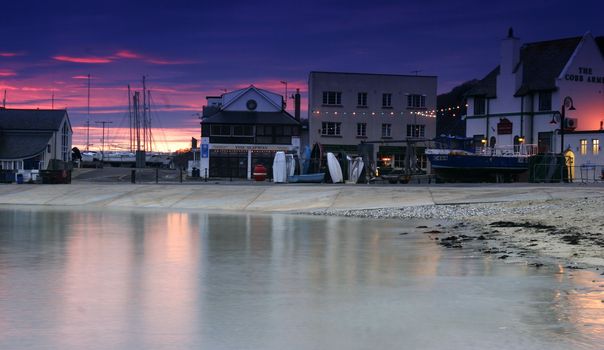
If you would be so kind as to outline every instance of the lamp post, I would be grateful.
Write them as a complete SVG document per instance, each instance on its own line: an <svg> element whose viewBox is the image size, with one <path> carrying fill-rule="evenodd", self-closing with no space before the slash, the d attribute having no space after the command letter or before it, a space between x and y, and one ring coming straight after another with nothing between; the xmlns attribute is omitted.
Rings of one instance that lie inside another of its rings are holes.
<svg viewBox="0 0 604 350"><path fill-rule="evenodd" d="M563 159L565 159L564 150L564 140L565 124L566 110L573 111L577 109L574 106L573 100L570 96L566 96L563 101L563 103L561 107L561 111L555 111L552 116L552 120L549 124L556 124L556 116L560 116L560 126L559 130L561 147L560 145L560 153ZM562 175L560 181L563 183L564 179ZM564 169L564 163L561 168Z"/></svg>

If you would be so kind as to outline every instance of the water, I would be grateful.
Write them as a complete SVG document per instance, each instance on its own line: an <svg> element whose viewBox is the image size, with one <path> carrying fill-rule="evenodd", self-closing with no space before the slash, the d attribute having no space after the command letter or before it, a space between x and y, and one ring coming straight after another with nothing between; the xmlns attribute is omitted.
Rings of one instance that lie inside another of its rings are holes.
<svg viewBox="0 0 604 350"><path fill-rule="evenodd" d="M443 249L414 228L419 222L383 221L279 215L241 215L206 213L132 211L73 211L46 209L0 208L0 349L416 349L601 349L604 339L604 282L601 275L586 271L565 271L561 268L539 268L509 263L463 250Z"/></svg>

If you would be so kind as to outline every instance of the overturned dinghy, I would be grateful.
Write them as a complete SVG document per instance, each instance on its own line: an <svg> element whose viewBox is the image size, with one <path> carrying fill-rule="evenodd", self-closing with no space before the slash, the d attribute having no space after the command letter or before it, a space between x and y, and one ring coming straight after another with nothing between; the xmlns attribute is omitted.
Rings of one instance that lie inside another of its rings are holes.
<svg viewBox="0 0 604 350"><path fill-rule="evenodd" d="M339 183L343 182L343 177L340 165L338 160L333 153L329 152L331 153L327 153L327 160L329 172L333 183Z"/></svg>
<svg viewBox="0 0 604 350"><path fill-rule="evenodd" d="M307 174L295 175L288 177L288 182L293 183L322 183L324 179L325 175L325 173L315 173L311 174Z"/></svg>
<svg viewBox="0 0 604 350"><path fill-rule="evenodd" d="M351 164L349 168L349 179L351 183L358 183L358 181L360 177L364 167L364 163L361 157L356 157L350 161Z"/></svg>
<svg viewBox="0 0 604 350"><path fill-rule="evenodd" d="M280 151L275 153L275 157L273 163L273 181L276 183L285 183L287 179L287 170L286 157L284 152Z"/></svg>

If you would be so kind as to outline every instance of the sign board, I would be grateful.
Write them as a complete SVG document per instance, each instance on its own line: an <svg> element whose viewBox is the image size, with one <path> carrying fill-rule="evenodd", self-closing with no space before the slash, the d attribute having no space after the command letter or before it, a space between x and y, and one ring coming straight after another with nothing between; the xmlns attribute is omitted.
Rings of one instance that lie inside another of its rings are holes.
<svg viewBox="0 0 604 350"><path fill-rule="evenodd" d="M503 117L497 125L497 134L500 135L512 134L513 127L513 123L508 119Z"/></svg>
<svg viewBox="0 0 604 350"><path fill-rule="evenodd" d="M247 151L286 151L295 150L295 147L290 145L273 145L251 144L212 144L211 147L212 150L224 150Z"/></svg>
<svg viewBox="0 0 604 350"><path fill-rule="evenodd" d="M203 144L201 144L201 158L208 158L209 156L209 144L205 143Z"/></svg>

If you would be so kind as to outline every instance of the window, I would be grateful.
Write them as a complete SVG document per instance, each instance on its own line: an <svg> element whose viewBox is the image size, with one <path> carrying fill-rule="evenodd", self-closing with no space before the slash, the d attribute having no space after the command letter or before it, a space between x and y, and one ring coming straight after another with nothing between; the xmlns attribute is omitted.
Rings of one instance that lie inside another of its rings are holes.
<svg viewBox="0 0 604 350"><path fill-rule="evenodd" d="M599 153L600 148L599 143L599 139L592 139L592 152L594 155L598 155Z"/></svg>
<svg viewBox="0 0 604 350"><path fill-rule="evenodd" d="M365 123L357 123L357 136L360 137L366 137L366 132L367 124Z"/></svg>
<svg viewBox="0 0 604 350"><path fill-rule="evenodd" d="M385 108L391 108L392 106L392 94L390 93L383 93L382 96L382 107Z"/></svg>
<svg viewBox="0 0 604 350"><path fill-rule="evenodd" d="M231 134L230 126L226 125L212 125L211 128L211 136L230 136Z"/></svg>
<svg viewBox="0 0 604 350"><path fill-rule="evenodd" d="M411 94L407 96L407 107L410 108L424 108L426 107L425 102L425 95L413 94Z"/></svg>
<svg viewBox="0 0 604 350"><path fill-rule="evenodd" d="M539 111L547 111L551 110L552 94L551 92L540 92L539 95Z"/></svg>
<svg viewBox="0 0 604 350"><path fill-rule="evenodd" d="M582 155L586 155L587 153L587 140L585 139L581 139L580 142L580 154Z"/></svg>
<svg viewBox="0 0 604 350"><path fill-rule="evenodd" d="M323 104L326 105L341 105L341 92L329 91L324 91L323 94Z"/></svg>
<svg viewBox="0 0 604 350"><path fill-rule="evenodd" d="M365 92L359 92L357 96L357 107L367 107L367 93Z"/></svg>
<svg viewBox="0 0 604 350"><path fill-rule="evenodd" d="M391 124L382 124L382 137L391 137Z"/></svg>
<svg viewBox="0 0 604 350"><path fill-rule="evenodd" d="M61 145L62 157L63 161L67 161L70 160L70 155L71 157L69 146L69 128L67 123L66 121L63 125L62 130L62 138Z"/></svg>
<svg viewBox="0 0 604 350"><path fill-rule="evenodd" d="M425 137L425 125L417 124L408 124L407 127L407 137L415 137L413 138Z"/></svg>
<svg viewBox="0 0 604 350"><path fill-rule="evenodd" d="M340 136L341 134L341 123L331 122L322 122L321 135L326 136Z"/></svg>
<svg viewBox="0 0 604 350"><path fill-rule="evenodd" d="M474 115L482 115L486 114L486 107L485 109L486 104L486 100L484 97L480 97L476 96L478 97L474 97Z"/></svg>
<svg viewBox="0 0 604 350"><path fill-rule="evenodd" d="M253 127L248 125L237 125L233 126L233 136L242 136L246 137L253 136Z"/></svg>

